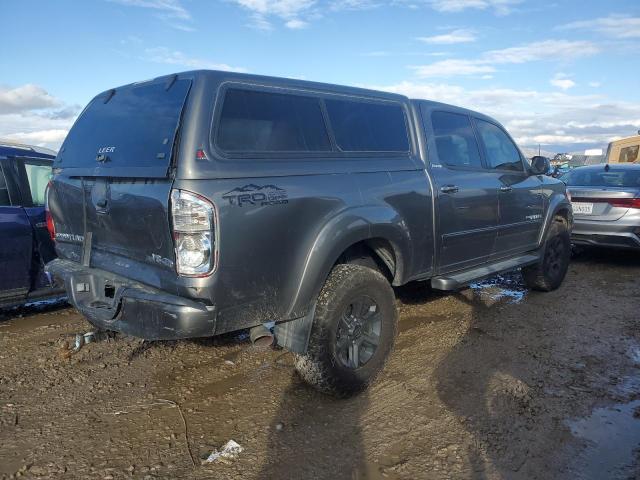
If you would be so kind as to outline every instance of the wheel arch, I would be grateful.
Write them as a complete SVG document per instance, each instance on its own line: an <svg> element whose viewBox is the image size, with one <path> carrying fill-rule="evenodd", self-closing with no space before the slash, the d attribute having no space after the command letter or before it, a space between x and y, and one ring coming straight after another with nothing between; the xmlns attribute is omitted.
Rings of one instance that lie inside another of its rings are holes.
<svg viewBox="0 0 640 480"><path fill-rule="evenodd" d="M538 240L538 246L542 245L552 222L558 217L564 218L570 230L573 223L573 216L571 204L563 192L562 194L558 193L551 196L545 217L544 227L540 232Z"/></svg>
<svg viewBox="0 0 640 480"><path fill-rule="evenodd" d="M379 209L361 208L344 212L325 224L317 236L307 255L304 267L297 279L299 282L289 311L292 315L298 312L306 312L319 293L331 270L337 263L348 263L359 256L369 256L393 285L403 284L411 257L411 241L408 230L404 226L397 213L391 209Z"/></svg>

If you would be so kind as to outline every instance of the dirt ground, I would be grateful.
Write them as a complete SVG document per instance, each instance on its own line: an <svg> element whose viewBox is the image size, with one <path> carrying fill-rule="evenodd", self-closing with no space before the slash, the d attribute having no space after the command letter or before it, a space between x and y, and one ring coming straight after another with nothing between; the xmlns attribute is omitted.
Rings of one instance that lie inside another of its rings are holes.
<svg viewBox="0 0 640 480"><path fill-rule="evenodd" d="M255 351L241 335L211 340L148 343L122 336L90 344L66 359L59 345L92 328L72 308L31 308L9 312L0 321L0 478L26 477L119 479L124 478L317 479L577 479L640 478L640 254L589 251L574 259L562 289L546 294L525 291L518 275L500 277L455 294L440 294L416 283L397 290L401 314L400 331L395 350L384 373L368 392L349 400L330 399L305 386L293 372L291 354L278 350ZM202 465L200 461L232 438L245 448L236 460Z"/></svg>

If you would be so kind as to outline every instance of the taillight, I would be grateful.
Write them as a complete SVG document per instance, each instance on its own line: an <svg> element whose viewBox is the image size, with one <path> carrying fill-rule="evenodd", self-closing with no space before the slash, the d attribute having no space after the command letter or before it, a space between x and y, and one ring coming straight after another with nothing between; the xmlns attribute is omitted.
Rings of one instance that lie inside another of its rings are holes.
<svg viewBox="0 0 640 480"><path fill-rule="evenodd" d="M49 207L49 194L52 188L52 181L49 181L45 190L45 216L47 229L49 233L51 240L55 242L55 226Z"/></svg>
<svg viewBox="0 0 640 480"><path fill-rule="evenodd" d="M574 198L573 201L576 202L603 203L607 203L614 207L629 208L640 208L640 198L605 198L601 197L593 198L581 197L579 198Z"/></svg>
<svg viewBox="0 0 640 480"><path fill-rule="evenodd" d="M200 196L183 190L171 190L171 212L173 233L176 255L176 270L179 275L200 277L209 275L214 269L216 260L215 255L216 250L215 239L215 209L212 203Z"/></svg>
<svg viewBox="0 0 640 480"><path fill-rule="evenodd" d="M615 207L630 208L640 208L640 198L622 198L620 199L607 199L609 204Z"/></svg>

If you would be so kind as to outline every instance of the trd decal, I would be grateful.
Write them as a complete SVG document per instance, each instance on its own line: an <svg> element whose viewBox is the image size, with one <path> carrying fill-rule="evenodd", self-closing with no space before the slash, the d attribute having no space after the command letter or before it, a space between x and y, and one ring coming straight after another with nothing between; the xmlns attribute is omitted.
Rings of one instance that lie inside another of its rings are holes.
<svg viewBox="0 0 640 480"><path fill-rule="evenodd" d="M235 188L222 196L226 200L232 205L243 207L244 206L268 206L288 203L288 196L286 190L271 184L262 186L253 184L249 184L242 187Z"/></svg>
<svg viewBox="0 0 640 480"><path fill-rule="evenodd" d="M147 259L157 264L172 268L174 266L174 262L171 260L155 253L152 253Z"/></svg>

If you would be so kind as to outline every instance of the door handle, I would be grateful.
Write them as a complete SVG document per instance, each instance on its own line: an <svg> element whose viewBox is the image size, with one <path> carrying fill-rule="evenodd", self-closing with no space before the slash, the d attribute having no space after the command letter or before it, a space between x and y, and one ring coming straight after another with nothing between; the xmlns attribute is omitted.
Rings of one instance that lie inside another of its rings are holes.
<svg viewBox="0 0 640 480"><path fill-rule="evenodd" d="M504 193L510 192L514 189L510 186L501 186L500 189L501 192L506 192Z"/></svg>
<svg viewBox="0 0 640 480"><path fill-rule="evenodd" d="M459 191L459 187L454 185L448 185L441 187L441 189L440 189L442 193L456 193Z"/></svg>

